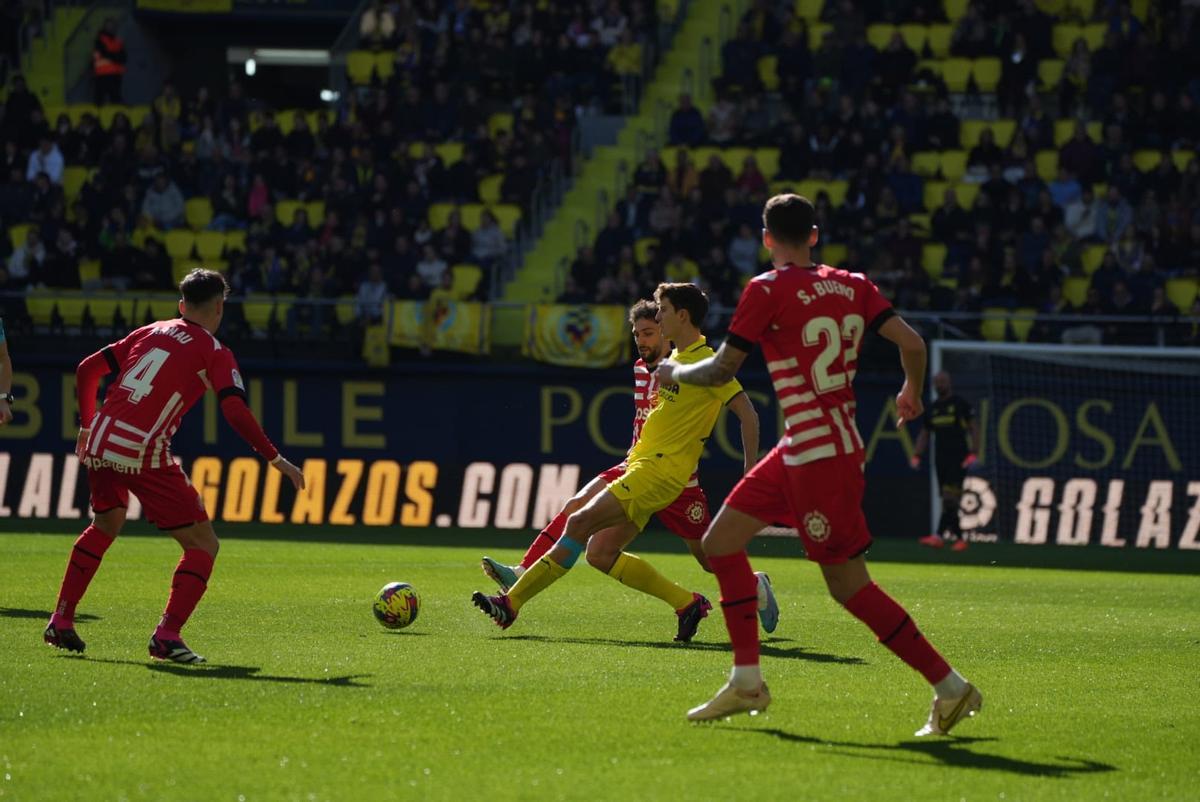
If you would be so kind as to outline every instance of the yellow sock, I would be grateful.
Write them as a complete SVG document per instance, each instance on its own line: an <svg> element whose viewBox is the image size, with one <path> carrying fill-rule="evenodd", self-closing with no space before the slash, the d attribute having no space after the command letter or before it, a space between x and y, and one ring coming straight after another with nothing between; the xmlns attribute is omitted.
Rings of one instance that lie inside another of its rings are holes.
<svg viewBox="0 0 1200 802"><path fill-rule="evenodd" d="M682 609L693 602L693 594L660 574L653 566L635 555L622 552L608 573L615 579L628 586L661 599L677 611Z"/></svg>
<svg viewBox="0 0 1200 802"><path fill-rule="evenodd" d="M548 557L544 557L523 573L516 583L510 588L507 594L512 609L516 612L529 600L544 590L567 573L568 569L559 565Z"/></svg>

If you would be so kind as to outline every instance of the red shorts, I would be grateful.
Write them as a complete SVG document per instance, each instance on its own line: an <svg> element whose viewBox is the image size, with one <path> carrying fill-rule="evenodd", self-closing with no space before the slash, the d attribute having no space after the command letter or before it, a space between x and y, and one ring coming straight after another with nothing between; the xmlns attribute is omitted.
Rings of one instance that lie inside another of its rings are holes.
<svg viewBox="0 0 1200 802"><path fill-rule="evenodd" d="M706 495L699 485L685 487L673 503L656 514L659 521L670 531L685 540L700 540L706 532L711 519ZM599 476L607 485L625 473L627 467L622 464L603 471Z"/></svg>
<svg viewBox="0 0 1200 802"><path fill-rule="evenodd" d="M176 463L168 469L144 469L139 473L122 473L110 467L88 467L91 508L97 513L128 506L130 492L141 502L146 518L162 530L179 529L209 519L201 499L181 468Z"/></svg>
<svg viewBox="0 0 1200 802"><path fill-rule="evenodd" d="M821 564L839 564L860 555L870 547L872 540L862 509L865 483L861 459L857 457L836 457L796 467L784 466L782 451L777 446L737 484L725 501L727 505L741 512L767 522L789 526L798 530L803 541L808 559Z"/></svg>

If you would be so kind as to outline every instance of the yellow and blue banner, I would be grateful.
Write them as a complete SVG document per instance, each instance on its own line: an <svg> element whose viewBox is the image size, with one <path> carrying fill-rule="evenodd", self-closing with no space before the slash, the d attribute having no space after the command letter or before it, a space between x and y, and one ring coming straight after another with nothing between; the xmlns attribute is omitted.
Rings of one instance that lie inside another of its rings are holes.
<svg viewBox="0 0 1200 802"><path fill-rule="evenodd" d="M526 324L523 353L539 361L564 366L602 368L614 366L629 355L628 339L629 335L625 307L613 305L583 305L540 304L531 306Z"/></svg>
<svg viewBox="0 0 1200 802"><path fill-rule="evenodd" d="M392 301L388 324L388 343L394 346L412 348L426 347L433 350L445 350L476 354L490 353L490 317L486 304L460 301L436 292L429 301Z"/></svg>
<svg viewBox="0 0 1200 802"><path fill-rule="evenodd" d="M153 11L179 13L230 13L233 9L233 0L137 0L136 5L138 9Z"/></svg>

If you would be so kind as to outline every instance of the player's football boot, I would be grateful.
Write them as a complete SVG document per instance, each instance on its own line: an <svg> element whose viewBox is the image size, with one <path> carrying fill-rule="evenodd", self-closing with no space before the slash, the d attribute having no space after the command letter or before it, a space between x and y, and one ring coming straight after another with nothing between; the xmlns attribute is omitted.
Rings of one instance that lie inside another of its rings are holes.
<svg viewBox="0 0 1200 802"><path fill-rule="evenodd" d="M772 700L766 683L762 684L756 693L751 694L737 689L727 682L713 698L704 704L689 710L686 717L690 721L707 721L724 718L739 713L747 712L755 714L766 710Z"/></svg>
<svg viewBox="0 0 1200 802"><path fill-rule="evenodd" d="M488 556L484 556L481 561L481 565L483 572L497 584L503 593L507 593L510 588L514 585L519 577L512 567L498 562Z"/></svg>
<svg viewBox="0 0 1200 802"><path fill-rule="evenodd" d="M982 696L978 689L968 682L966 691L961 697L944 699L934 698L928 722L914 734L918 737L948 734L953 727L965 718L974 717L982 708Z"/></svg>
<svg viewBox="0 0 1200 802"><path fill-rule="evenodd" d="M779 618L779 608L772 587L769 576L764 572L755 572L758 579L758 615L764 631L768 633L773 633L777 627Z"/></svg>
<svg viewBox="0 0 1200 802"><path fill-rule="evenodd" d="M960 538L953 543L951 547L951 551L960 552L965 551L969 546L968 541Z"/></svg>
<svg viewBox="0 0 1200 802"><path fill-rule="evenodd" d="M82 654L87 646L77 634L73 628L58 628L51 622L44 631L43 638L45 643L54 647Z"/></svg>
<svg viewBox="0 0 1200 802"><path fill-rule="evenodd" d="M475 606L487 615L502 629L508 629L515 621L517 614L512 608L506 595L492 596L477 591L472 594L472 601Z"/></svg>
<svg viewBox="0 0 1200 802"><path fill-rule="evenodd" d="M946 543L940 534L931 534L920 538L918 542L922 545L933 548L942 548Z"/></svg>
<svg viewBox="0 0 1200 802"><path fill-rule="evenodd" d="M693 593L693 600L691 604L676 613L678 618L678 629L674 640L678 642L689 642L695 634L701 620L707 616L712 607L708 599L698 593Z"/></svg>
<svg viewBox="0 0 1200 802"><path fill-rule="evenodd" d="M151 635L148 646L150 658L184 664L197 664L207 662L204 657L194 652L181 640L160 639Z"/></svg>

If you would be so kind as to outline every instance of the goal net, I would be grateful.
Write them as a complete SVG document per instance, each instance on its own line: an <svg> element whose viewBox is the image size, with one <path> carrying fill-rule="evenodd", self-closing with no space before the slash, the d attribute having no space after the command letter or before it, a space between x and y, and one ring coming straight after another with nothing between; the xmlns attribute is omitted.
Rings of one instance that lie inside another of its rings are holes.
<svg viewBox="0 0 1200 802"><path fill-rule="evenodd" d="M1200 549L1200 349L1187 349L1006 344L979 342L933 341L929 375L944 370L950 374L954 391L973 405L980 429L979 461L966 478L959 518L969 539L1023 543L1150 549ZM931 523L936 524L940 501L935 479L930 478Z"/></svg>

